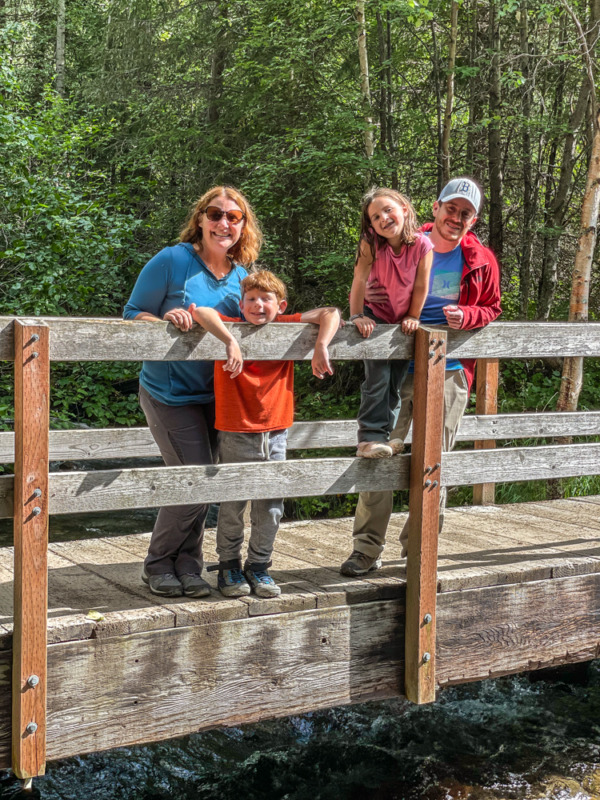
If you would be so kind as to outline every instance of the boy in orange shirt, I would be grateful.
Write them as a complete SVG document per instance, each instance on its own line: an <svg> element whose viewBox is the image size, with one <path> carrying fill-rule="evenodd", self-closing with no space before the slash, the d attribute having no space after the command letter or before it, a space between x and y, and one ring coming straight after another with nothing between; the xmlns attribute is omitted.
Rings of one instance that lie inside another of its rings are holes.
<svg viewBox="0 0 600 800"><path fill-rule="evenodd" d="M285 284L270 271L261 270L246 277L242 282L241 318L224 317L214 309L190 307L194 320L226 344L227 362L215 362L216 427L218 434L220 463L236 463L252 461L286 460L287 429L292 425L294 408L293 381L294 361L244 361L238 343L223 323L245 321L255 325L291 322L315 323L320 326L311 364L314 376L322 379L325 374L333 374L327 347L342 322L338 308L326 307L291 315L283 315L287 305ZM253 591L259 597L274 597L282 592L268 572L275 539L283 512L283 498L251 500L251 531L246 562L242 571L241 553L244 534L243 514L248 500L221 502L217 526L216 547L219 558L218 571L218 588L223 595L230 597L244 596Z"/></svg>

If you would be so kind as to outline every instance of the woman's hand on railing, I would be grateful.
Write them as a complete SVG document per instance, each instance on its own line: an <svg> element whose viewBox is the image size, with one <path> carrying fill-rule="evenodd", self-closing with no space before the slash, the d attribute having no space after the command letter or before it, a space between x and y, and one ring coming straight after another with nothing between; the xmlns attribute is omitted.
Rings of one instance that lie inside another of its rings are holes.
<svg viewBox="0 0 600 800"><path fill-rule="evenodd" d="M179 308L173 309L165 314L163 318L166 321L170 322L183 332L187 332L191 329L194 321L192 314L196 304L191 304L188 309Z"/></svg>

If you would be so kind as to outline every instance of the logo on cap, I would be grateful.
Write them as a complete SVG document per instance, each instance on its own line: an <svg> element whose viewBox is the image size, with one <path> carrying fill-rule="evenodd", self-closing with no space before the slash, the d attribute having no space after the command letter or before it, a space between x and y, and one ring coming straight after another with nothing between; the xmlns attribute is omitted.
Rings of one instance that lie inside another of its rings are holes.
<svg viewBox="0 0 600 800"><path fill-rule="evenodd" d="M457 191L465 194L469 194L470 190L470 183L465 180L461 182L457 188Z"/></svg>

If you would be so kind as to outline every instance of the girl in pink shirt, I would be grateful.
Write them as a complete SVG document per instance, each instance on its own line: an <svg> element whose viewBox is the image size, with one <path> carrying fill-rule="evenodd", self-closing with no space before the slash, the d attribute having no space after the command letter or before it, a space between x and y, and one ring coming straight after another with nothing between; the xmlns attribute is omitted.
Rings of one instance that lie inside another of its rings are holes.
<svg viewBox="0 0 600 800"><path fill-rule="evenodd" d="M428 292L433 246L425 235L418 231L415 212L407 198L394 190L380 188L371 191L363 199L361 222L361 232L350 295L350 319L364 337L370 336L377 323L401 324L403 333L411 334L418 328L420 315ZM403 360L383 361L365 361L365 380L361 387L361 403L358 418L359 427L357 455L370 458L391 456L402 448L399 440L389 440L400 410L400 390L408 368L408 361ZM387 292L387 300L364 303L367 281L376 283Z"/></svg>

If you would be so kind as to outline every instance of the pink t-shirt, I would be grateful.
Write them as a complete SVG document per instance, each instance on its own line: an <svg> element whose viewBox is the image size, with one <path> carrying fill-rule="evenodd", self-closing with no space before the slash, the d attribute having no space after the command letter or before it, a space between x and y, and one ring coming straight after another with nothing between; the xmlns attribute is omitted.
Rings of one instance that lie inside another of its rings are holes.
<svg viewBox="0 0 600 800"><path fill-rule="evenodd" d="M377 280L380 286L385 287L388 293L388 300L384 302L370 302L366 304L377 317L391 324L396 324L406 315L410 306L418 265L423 256L433 249L433 245L427 236L418 231L413 245L404 245L399 254L395 254L392 247L386 242L383 246L379 246L376 238L376 249L375 258L369 276L368 281Z"/></svg>

